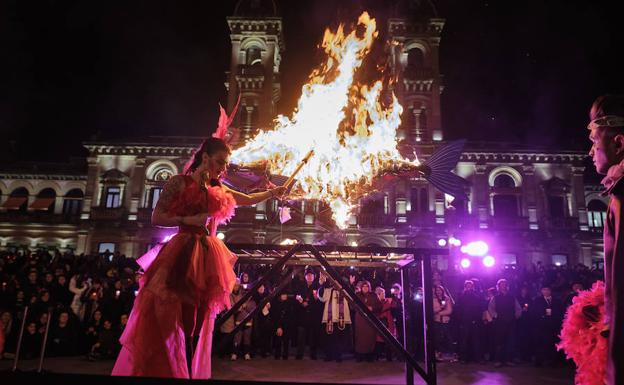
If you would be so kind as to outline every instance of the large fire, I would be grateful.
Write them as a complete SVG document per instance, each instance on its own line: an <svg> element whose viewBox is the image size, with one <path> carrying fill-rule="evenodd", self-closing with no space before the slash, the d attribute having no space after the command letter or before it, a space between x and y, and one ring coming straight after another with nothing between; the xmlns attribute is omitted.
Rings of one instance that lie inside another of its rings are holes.
<svg viewBox="0 0 624 385"><path fill-rule="evenodd" d="M232 153L232 161L240 165L251 165L266 161L269 172L274 174L289 175L296 169L302 159L313 149L314 154L297 176L298 184L291 197L324 201L331 207L337 226L345 228L349 218L360 198L371 192L374 177L391 164L397 163L419 165L402 157L397 150L396 132L401 122L402 107L394 95L390 104L385 107L381 101L383 87L381 79L370 85L355 84L354 76L378 34L375 21L365 12L358 19L359 34L355 29L347 35L341 24L335 32L326 29L322 45L328 57L326 61L311 74L309 82L303 86L298 106L290 118L282 115L276 117L274 129L260 133Z"/></svg>

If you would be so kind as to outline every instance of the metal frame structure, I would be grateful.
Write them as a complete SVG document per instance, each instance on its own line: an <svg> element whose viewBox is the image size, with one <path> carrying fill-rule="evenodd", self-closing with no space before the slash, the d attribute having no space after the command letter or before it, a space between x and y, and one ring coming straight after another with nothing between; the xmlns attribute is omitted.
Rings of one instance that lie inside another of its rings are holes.
<svg viewBox="0 0 624 385"><path fill-rule="evenodd" d="M414 385L414 370L429 385L436 385L437 381L433 335L433 308L431 256L449 254L447 249L330 246L320 246L301 244L293 246L246 244L231 244L227 246L239 256L239 262L254 264L269 264L273 267L250 287L242 298L216 320L215 331L244 304L248 301L261 285L265 284L273 277L280 275L279 286L261 301L233 330L230 335L234 335L294 278L294 274L305 265L320 265L330 282L338 284L343 294L352 305L382 337L405 361L407 385ZM403 302L403 342L399 342L382 322L365 305L350 286L341 284L341 277L333 266L351 266L355 265L366 267L386 267L394 265L400 269L404 295ZM419 265L423 290L423 313L424 369L410 351L414 349L412 331L407 322L412 316L410 306L406 305L410 287L409 269Z"/></svg>

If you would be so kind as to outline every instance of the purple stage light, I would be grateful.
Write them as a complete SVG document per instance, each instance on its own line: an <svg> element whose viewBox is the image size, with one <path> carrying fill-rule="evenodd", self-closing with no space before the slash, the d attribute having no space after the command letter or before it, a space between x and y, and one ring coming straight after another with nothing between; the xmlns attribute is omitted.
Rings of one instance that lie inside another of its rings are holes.
<svg viewBox="0 0 624 385"><path fill-rule="evenodd" d="M462 268L466 268L470 267L471 263L470 259L466 258L462 258L460 262L460 266L461 264Z"/></svg>
<svg viewBox="0 0 624 385"><path fill-rule="evenodd" d="M490 268L488 267L493 267L495 264L495 258L491 256L486 256L485 258L484 256L482 263L483 261L484 266Z"/></svg>
<svg viewBox="0 0 624 385"><path fill-rule="evenodd" d="M438 245L441 247L443 247L447 245L447 240L442 238L438 240Z"/></svg>
<svg viewBox="0 0 624 385"><path fill-rule="evenodd" d="M484 256L489 252L489 247L486 242L482 241L476 241L468 243L467 245L461 247L461 251L472 256Z"/></svg>
<svg viewBox="0 0 624 385"><path fill-rule="evenodd" d="M452 238L449 238L449 243L453 246L457 246L455 247L461 246L461 240L458 239L454 237L450 237Z"/></svg>

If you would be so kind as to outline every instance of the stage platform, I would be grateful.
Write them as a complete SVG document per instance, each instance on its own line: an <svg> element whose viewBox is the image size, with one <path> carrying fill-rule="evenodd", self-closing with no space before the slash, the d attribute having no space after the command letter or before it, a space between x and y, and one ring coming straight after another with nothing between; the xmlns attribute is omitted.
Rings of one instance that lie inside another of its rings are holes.
<svg viewBox="0 0 624 385"><path fill-rule="evenodd" d="M319 361L290 359L286 361L269 358L255 358L249 361L240 360L236 361L215 358L213 364L213 380L205 382L213 384L249 384L252 380L258 385L276 383L372 384L405 384L404 364L397 362L378 362L370 363L347 360L340 363ZM25 361L20 365L21 373L13 373L6 371L12 367L12 360L0 360L0 383L25 385L30 384L78 385L155 384L181 384L189 382L184 380L110 377L109 373L113 365L113 361L104 361L90 362L80 356L75 358L50 358L45 361L44 369L48 373L41 375L29 371L37 368L37 360ZM438 384L443 385L477 384L484 385L573 385L574 369L567 366L556 368L537 368L528 364L511 367L495 368L490 364L486 365L450 363L438 363ZM415 375L415 384L425 384L419 377Z"/></svg>

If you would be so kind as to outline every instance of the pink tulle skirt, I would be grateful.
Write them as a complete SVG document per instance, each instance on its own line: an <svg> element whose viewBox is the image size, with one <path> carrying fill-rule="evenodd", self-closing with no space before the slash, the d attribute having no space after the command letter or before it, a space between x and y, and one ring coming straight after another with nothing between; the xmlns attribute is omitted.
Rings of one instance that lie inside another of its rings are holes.
<svg viewBox="0 0 624 385"><path fill-rule="evenodd" d="M230 306L230 295L236 279L233 269L236 258L218 238L191 231L181 231L165 244L157 246L136 261L146 271L126 327L120 339L122 347L111 375L189 378L186 357L183 307L193 307L198 314L193 335L199 335L199 341L194 353L192 364L192 378L211 378L211 356L212 335L216 314Z"/></svg>

